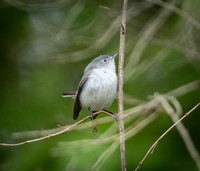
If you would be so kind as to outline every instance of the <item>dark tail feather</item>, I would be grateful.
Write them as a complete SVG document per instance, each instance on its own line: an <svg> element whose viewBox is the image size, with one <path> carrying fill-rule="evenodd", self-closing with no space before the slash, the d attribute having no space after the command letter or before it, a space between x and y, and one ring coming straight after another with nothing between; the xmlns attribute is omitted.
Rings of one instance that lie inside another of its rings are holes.
<svg viewBox="0 0 200 171"><path fill-rule="evenodd" d="M65 92L67 93L63 93L62 96L63 97L68 97L75 98L76 94L76 92Z"/></svg>

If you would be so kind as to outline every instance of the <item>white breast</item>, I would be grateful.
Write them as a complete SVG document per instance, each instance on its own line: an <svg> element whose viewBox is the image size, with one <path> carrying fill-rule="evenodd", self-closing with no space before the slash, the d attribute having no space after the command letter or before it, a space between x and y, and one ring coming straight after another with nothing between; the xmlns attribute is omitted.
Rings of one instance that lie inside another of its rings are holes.
<svg viewBox="0 0 200 171"><path fill-rule="evenodd" d="M109 107L113 102L116 97L117 91L117 76L115 72L113 70L109 69L94 69L90 75L89 74L88 79L83 87L82 91L81 89L80 100L81 106L84 108L89 108L93 111L97 111L105 109Z"/></svg>

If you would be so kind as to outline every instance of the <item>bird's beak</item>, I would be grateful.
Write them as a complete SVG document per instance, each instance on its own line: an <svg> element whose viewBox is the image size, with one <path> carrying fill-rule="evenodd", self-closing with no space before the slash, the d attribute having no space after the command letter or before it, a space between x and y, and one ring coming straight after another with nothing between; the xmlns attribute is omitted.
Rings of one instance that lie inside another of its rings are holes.
<svg viewBox="0 0 200 171"><path fill-rule="evenodd" d="M119 55L119 52L118 52L111 58L115 58L114 59Z"/></svg>

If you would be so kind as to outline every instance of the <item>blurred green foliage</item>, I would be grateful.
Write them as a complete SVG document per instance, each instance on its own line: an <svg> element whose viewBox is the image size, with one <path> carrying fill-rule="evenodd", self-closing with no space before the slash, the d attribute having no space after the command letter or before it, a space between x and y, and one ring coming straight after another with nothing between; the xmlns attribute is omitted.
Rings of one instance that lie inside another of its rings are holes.
<svg viewBox="0 0 200 171"><path fill-rule="evenodd" d="M122 1L67 1L61 0L51 1L32 1L6 1L0 3L0 79L0 142L13 143L28 139L15 140L11 136L13 132L55 128L59 125L66 125L74 123L72 116L72 110L73 100L61 98L61 94L66 91L75 91L86 65L94 58L102 54L112 55L118 51L119 42L120 18ZM134 98L143 101L149 101L148 97L156 92L163 94L200 78L200 11L200 1L162 1L169 3L173 3L177 10L167 10L160 19L159 16L166 8L152 2L131 0L128 6L125 65L125 77L124 92ZM111 144L93 145L84 146L80 143L69 146L58 146L58 142L66 142L84 140L97 140L108 129L111 123L98 125L98 134L93 137L92 128L73 131L43 141L16 147L0 147L0 171L22 171L31 170L35 171L74 170L91 170L92 166L103 152L109 148ZM176 129L174 129L159 143L153 154L146 159L141 170L180 170L185 171L197 169ZM162 113L159 117L136 135L126 141L127 170L134 170L151 145L172 123L166 114ZM200 145L199 108L183 121L189 132L198 151L200 151ZM182 107L184 114L200 101L200 86L194 90L184 93L178 99ZM107 160L99 170L121 170L119 148ZM109 109L117 113L117 101ZM113 15L111 11L98 7L100 6L109 7L119 18ZM81 119L89 114L87 110L82 110ZM153 26L155 30L150 35L146 34ZM134 105L125 103L125 109L128 109ZM130 121L126 126L131 125L135 121ZM139 61L134 60L136 55Z"/></svg>

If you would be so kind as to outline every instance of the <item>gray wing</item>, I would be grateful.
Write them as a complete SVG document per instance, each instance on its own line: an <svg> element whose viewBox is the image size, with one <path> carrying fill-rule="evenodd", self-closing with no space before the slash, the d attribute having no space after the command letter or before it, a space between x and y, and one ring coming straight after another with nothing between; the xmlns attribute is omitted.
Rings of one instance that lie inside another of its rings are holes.
<svg viewBox="0 0 200 171"><path fill-rule="evenodd" d="M77 90L75 99L73 109L73 118L75 121L78 117L79 115L79 111L80 112L82 108L80 103L80 99L79 99L81 91L88 78L88 76L87 76L83 78L80 83Z"/></svg>

